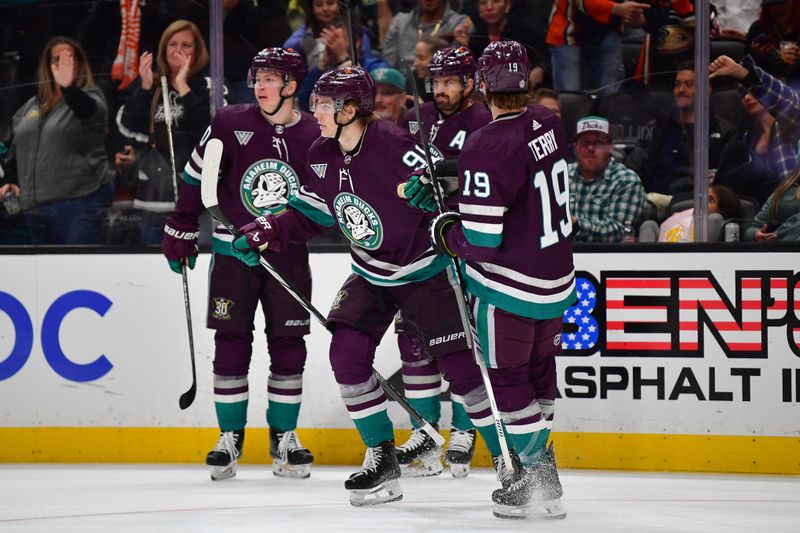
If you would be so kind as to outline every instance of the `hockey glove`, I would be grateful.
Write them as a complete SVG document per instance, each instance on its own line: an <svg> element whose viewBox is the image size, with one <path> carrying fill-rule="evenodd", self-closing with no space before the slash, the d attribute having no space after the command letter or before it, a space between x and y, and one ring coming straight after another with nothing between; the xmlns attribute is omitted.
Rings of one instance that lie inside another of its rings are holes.
<svg viewBox="0 0 800 533"><path fill-rule="evenodd" d="M455 212L444 212L433 219L430 226L430 235L431 243L435 251L442 255L447 255L451 257L456 257L456 254L447 243L448 232L453 229L453 226L460 222L460 214Z"/></svg>
<svg viewBox="0 0 800 533"><path fill-rule="evenodd" d="M181 265L186 264L190 269L194 268L196 262L198 251L197 243L199 237L199 233L197 224L176 221L173 217L169 217L164 227L164 235L161 245L162 251L168 261L169 266L171 270L179 274L181 273Z"/></svg>
<svg viewBox="0 0 800 533"><path fill-rule="evenodd" d="M276 218L272 215L268 215L259 217L252 222L240 228L241 235L234 240L232 245L234 256L249 266L255 266L259 264L259 251L262 251L268 247L272 250L279 251L280 247L279 241L275 238L278 236L278 226Z"/></svg>
<svg viewBox="0 0 800 533"><path fill-rule="evenodd" d="M432 181L426 169L419 169L410 174L403 188L403 195L410 205L426 211L435 211L438 207ZM439 185L439 196L444 199L444 192Z"/></svg>

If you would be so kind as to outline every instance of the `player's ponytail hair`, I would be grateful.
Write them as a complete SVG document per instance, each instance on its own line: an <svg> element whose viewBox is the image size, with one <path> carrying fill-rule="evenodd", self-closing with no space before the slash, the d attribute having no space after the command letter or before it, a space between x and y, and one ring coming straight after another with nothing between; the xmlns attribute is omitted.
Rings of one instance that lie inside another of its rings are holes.
<svg viewBox="0 0 800 533"><path fill-rule="evenodd" d="M45 46L39 64L37 71L38 86L37 91L41 115L47 115L58 102L56 95L56 84L51 69L51 64L54 60L52 53L53 48L60 44L66 44L73 49L78 68L73 85L81 88L94 86L95 84L86 54L78 41L67 36L57 36L50 39Z"/></svg>

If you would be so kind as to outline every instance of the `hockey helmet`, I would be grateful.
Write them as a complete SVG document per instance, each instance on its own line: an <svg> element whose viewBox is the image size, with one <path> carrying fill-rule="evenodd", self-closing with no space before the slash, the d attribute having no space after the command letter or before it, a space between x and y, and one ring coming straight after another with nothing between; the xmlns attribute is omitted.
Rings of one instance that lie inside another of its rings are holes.
<svg viewBox="0 0 800 533"><path fill-rule="evenodd" d="M488 44L478 61L478 75L480 80L484 82L486 91L490 93L518 93L527 91L529 82L529 67L527 53L524 46L515 41L498 41Z"/></svg>
<svg viewBox="0 0 800 533"><path fill-rule="evenodd" d="M248 74L248 87L255 87L256 75L259 70L270 70L282 73L284 77L284 82L287 83L292 79L296 80L299 88L302 83L306 75L306 62L301 54L297 51L291 48L286 48L273 47L263 49L253 58Z"/></svg>
<svg viewBox="0 0 800 533"><path fill-rule="evenodd" d="M374 81L366 70L358 66L336 67L324 73L315 84L312 96L312 107L318 98L327 97L334 99L334 108L336 112L341 111L347 101L354 101L358 109L357 115L367 116L373 113L375 106L375 100L376 86Z"/></svg>

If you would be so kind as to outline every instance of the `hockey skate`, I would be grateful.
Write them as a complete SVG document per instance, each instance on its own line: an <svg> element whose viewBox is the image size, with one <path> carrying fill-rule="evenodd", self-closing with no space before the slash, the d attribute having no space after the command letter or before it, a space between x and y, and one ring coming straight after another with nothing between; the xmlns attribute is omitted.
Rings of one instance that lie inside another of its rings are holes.
<svg viewBox="0 0 800 533"><path fill-rule="evenodd" d="M397 459L400 466L403 476L410 477L433 476L440 475L443 469L441 458L442 448L426 433L421 429L417 428L413 430L411 437L401 446L396 449Z"/></svg>
<svg viewBox="0 0 800 533"><path fill-rule="evenodd" d="M296 478L306 478L310 477L310 471L313 460L313 456L310 451L302 446L295 431L280 432L270 427L270 455L272 458L272 468L274 476Z"/></svg>
<svg viewBox="0 0 800 533"><path fill-rule="evenodd" d="M361 470L351 475L345 482L345 487L350 493L350 504L358 507L375 505L402 500L402 491L399 483L400 471L395 452L395 447L393 441L386 441L376 447L367 448L365 458Z"/></svg>
<svg viewBox="0 0 800 533"><path fill-rule="evenodd" d="M469 474L470 468L470 463L474 454L476 434L476 430L461 431L456 429L451 429L450 438L447 450L445 454L445 462L449 465L451 474L455 478L465 478Z"/></svg>
<svg viewBox="0 0 800 533"><path fill-rule="evenodd" d="M507 488L515 479L515 473L520 471L521 468L518 457L514 451L510 449L510 454L513 465L513 469L506 464L502 456L493 456L492 459L497 479L503 488Z"/></svg>
<svg viewBox="0 0 800 533"><path fill-rule="evenodd" d="M236 467L238 460L242 453L243 443L245 434L243 430L221 432L219 439L214 449L207 454L206 463L210 468L210 474L212 481L221 480L230 478L236 476Z"/></svg>
<svg viewBox="0 0 800 533"><path fill-rule="evenodd" d="M494 491L492 497L494 504L493 512L496 517L507 519L566 519L566 512L560 499L563 493L558 475L552 445L546 450L544 460L534 466L522 466L516 471L510 484Z"/></svg>

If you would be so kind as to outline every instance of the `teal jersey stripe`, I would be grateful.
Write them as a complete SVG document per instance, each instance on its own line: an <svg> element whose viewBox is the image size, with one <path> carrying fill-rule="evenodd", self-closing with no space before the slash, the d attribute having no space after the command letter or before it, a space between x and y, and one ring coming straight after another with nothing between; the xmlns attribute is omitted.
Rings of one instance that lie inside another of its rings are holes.
<svg viewBox="0 0 800 533"><path fill-rule="evenodd" d="M468 275L462 262L462 271L467 287L467 291L480 299L508 312L529 318L538 319L548 319L560 317L576 300L576 291L574 288L569 295L560 301L547 304L541 304L524 301L484 286L478 281Z"/></svg>
<svg viewBox="0 0 800 533"><path fill-rule="evenodd" d="M490 248L498 248L502 243L503 238L502 234L490 234L467 229L462 226L466 240L472 245Z"/></svg>
<svg viewBox="0 0 800 533"><path fill-rule="evenodd" d="M335 223L335 219L330 215L312 206L295 195L290 195L288 205L298 211L311 220L321 225L328 227L332 227Z"/></svg>
<svg viewBox="0 0 800 533"><path fill-rule="evenodd" d="M182 175L182 177L183 181L189 185L195 186L199 186L201 185L201 181L191 176L190 176L185 170Z"/></svg>
<svg viewBox="0 0 800 533"><path fill-rule="evenodd" d="M400 278L396 279L387 279L376 276L363 269L354 262L351 264L353 272L364 278L371 283L378 285L398 285L413 282L423 281L429 279L443 271L451 264L451 260L444 256L437 256L437 258L427 266Z"/></svg>

